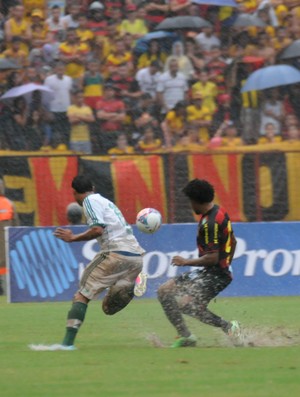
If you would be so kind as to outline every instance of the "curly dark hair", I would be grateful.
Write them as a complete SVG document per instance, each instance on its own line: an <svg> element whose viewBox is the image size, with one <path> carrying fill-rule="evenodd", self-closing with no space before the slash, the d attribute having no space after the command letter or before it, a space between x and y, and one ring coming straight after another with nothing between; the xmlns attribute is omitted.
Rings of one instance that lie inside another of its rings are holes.
<svg viewBox="0 0 300 397"><path fill-rule="evenodd" d="M208 181L199 179L193 179L195 180L191 180L183 189L183 192L189 199L201 204L212 202L214 198L214 188Z"/></svg>
<svg viewBox="0 0 300 397"><path fill-rule="evenodd" d="M76 192L82 194L80 193L92 192L94 188L92 181L87 177L84 175L77 175L72 181L72 187Z"/></svg>

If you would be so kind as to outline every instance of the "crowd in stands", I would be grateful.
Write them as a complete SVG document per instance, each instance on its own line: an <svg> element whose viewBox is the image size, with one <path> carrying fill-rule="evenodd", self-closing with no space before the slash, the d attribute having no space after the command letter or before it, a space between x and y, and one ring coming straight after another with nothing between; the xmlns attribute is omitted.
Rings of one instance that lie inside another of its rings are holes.
<svg viewBox="0 0 300 397"><path fill-rule="evenodd" d="M295 148L300 141L300 83L261 91L240 92L244 82L252 72L265 66L281 63L280 53L294 41L300 39L300 4L298 0L237 0L238 7L221 7L195 4L190 0L149 0L67 1L63 9L55 1L37 0L18 1L1 1L0 28L0 69L3 58L11 61L16 67L0 70L0 94L23 84L32 83L49 87L55 93L50 99L39 89L28 95L0 101L0 150L61 152L66 151L90 154L123 154L161 152L178 152L211 150L222 147L229 149L254 145L281 147L285 145ZM166 18L185 15L202 17L212 25L196 31L185 29L163 38L141 40ZM252 26L236 27L234 22L240 13L254 13L266 23L264 28ZM295 57L288 62L300 70L300 58Z"/></svg>

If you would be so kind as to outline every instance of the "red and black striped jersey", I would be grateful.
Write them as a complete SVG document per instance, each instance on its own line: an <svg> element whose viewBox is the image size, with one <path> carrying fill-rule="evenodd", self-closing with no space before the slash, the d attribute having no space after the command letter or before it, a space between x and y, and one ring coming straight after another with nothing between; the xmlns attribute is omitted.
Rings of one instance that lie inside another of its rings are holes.
<svg viewBox="0 0 300 397"><path fill-rule="evenodd" d="M212 209L205 214L201 216L198 227L197 243L200 257L210 252L219 252L219 261L218 265L223 269L227 269L230 265L235 251L236 241L229 216L225 210L217 205L214 205Z"/></svg>

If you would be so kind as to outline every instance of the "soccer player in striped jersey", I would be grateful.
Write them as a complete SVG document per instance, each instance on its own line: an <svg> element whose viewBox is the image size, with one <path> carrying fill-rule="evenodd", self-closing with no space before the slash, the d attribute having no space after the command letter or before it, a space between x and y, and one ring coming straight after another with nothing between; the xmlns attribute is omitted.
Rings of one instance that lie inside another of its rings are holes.
<svg viewBox="0 0 300 397"><path fill-rule="evenodd" d="M58 227L53 234L67 243L97 239L101 247L100 251L84 270L80 282L80 286L74 297L73 303L67 318L66 334L61 345L51 345L47 350L75 350L74 342L77 333L84 320L89 301L96 297L103 291L107 289L108 291L102 302L102 308L105 314L112 315L123 309L136 296L140 296L146 291L146 274L141 274L144 250L139 244L133 234L131 226L127 223L122 214L115 204L94 191L93 183L86 177L82 175L73 178L72 185L74 197L78 204L82 205L89 229L79 234L74 234L72 230ZM43 350L37 348L34 350Z"/></svg>
<svg viewBox="0 0 300 397"><path fill-rule="evenodd" d="M225 210L214 203L214 188L210 183L204 180L194 179L187 184L183 191L190 201L193 210L196 214L201 215L198 227L197 241L199 257L195 259L186 259L180 256L172 257L173 266L184 266L193 267L197 269L182 274L168 281L159 287L158 298L168 319L177 330L179 337L171 347L184 347L196 345L196 337L192 335L184 321L182 314L187 314L206 324L220 328L226 333L231 336L236 344L241 343L241 331L237 321L227 321L208 310L208 303L231 283L232 277L230 266L235 250L236 242L229 217Z"/></svg>

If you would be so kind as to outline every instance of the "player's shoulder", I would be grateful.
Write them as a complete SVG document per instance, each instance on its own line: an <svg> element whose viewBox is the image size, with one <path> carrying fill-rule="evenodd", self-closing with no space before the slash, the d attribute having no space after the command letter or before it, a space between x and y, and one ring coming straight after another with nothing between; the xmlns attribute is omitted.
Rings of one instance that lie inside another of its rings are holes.
<svg viewBox="0 0 300 397"><path fill-rule="evenodd" d="M229 220L229 216L225 208L221 206L216 205L215 212L215 218L217 222L221 224L222 223Z"/></svg>
<svg viewBox="0 0 300 397"><path fill-rule="evenodd" d="M83 204L86 205L93 205L97 203L100 203L106 200L105 198L98 193L94 193L89 195L83 200Z"/></svg>

